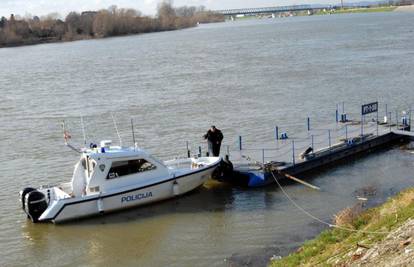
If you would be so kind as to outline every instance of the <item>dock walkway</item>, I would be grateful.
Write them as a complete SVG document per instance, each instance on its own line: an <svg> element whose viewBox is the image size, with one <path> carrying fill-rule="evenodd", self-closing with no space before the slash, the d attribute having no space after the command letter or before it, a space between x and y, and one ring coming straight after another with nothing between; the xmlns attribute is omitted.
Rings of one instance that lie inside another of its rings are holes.
<svg viewBox="0 0 414 267"><path fill-rule="evenodd" d="M284 163L287 165L295 165L306 160L300 155L311 146L315 152L334 150L348 140L357 140L361 138L361 134L366 139L385 135L391 133L401 134L406 132L395 129L398 127L394 124L387 124L379 125L375 122L370 122L364 123L364 127L362 131L360 122L348 122L346 123L339 123L334 125L329 129L312 129L299 136L290 137L284 140L276 140L262 144L255 148L242 146L242 149L229 151L230 157L233 163L240 165L257 163L262 164L270 161Z"/></svg>
<svg viewBox="0 0 414 267"><path fill-rule="evenodd" d="M261 144L261 148L248 148L239 143L239 150L234 150L229 153L230 159L232 162L236 173L247 174L251 177L256 176L254 179L258 186L274 183L272 175L268 175L270 171L278 175L279 178L284 178L281 173L296 175L323 167L342 159L383 146L394 144L402 141L407 142L414 139L414 132L407 131L411 127L402 125L379 123L375 121L364 122L362 126L360 121L350 121L343 123L338 123L334 125L329 129L310 129L301 136L297 136L283 140L276 140L265 144ZM313 148L312 152L305 155L304 153L308 148ZM248 186L253 186L250 181Z"/></svg>

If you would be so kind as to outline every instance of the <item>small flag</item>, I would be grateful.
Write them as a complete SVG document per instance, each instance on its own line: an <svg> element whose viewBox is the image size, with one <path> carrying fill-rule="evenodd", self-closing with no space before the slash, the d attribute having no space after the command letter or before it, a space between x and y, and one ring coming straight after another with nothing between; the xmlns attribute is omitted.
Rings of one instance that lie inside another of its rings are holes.
<svg viewBox="0 0 414 267"><path fill-rule="evenodd" d="M68 139L71 139L71 136L65 129L64 134L64 138L66 142Z"/></svg>

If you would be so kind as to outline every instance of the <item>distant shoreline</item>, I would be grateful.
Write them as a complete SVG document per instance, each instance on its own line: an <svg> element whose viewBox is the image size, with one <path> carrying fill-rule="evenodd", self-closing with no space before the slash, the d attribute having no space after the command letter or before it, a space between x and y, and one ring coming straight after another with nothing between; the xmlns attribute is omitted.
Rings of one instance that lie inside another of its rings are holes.
<svg viewBox="0 0 414 267"><path fill-rule="evenodd" d="M390 12L394 11L397 7L395 6L385 6L381 7L366 7L350 8L338 9L331 13L332 14L340 14L359 13L371 13L386 12Z"/></svg>
<svg viewBox="0 0 414 267"><path fill-rule="evenodd" d="M158 12L156 17L143 16L139 11L132 9L117 8L116 6L97 11L85 11L81 13L71 12L63 19L53 14L48 16L39 18L38 16L22 18L11 13L10 18L0 17L0 48L13 47L41 44L105 38L176 30L195 27L200 23L211 23L224 21L224 16L204 9L204 7L191 7L185 6L176 8L167 3L163 3L158 6Z"/></svg>
<svg viewBox="0 0 414 267"><path fill-rule="evenodd" d="M342 14L365 13L369 13L392 12L396 11L405 12L414 12L414 5L410 6L394 6L389 6L367 7L348 7L341 9L333 9L329 10L325 9L314 12L303 11L293 12L284 12L280 13L276 16L277 17L263 14L259 15L248 15L235 18L235 20L256 19L270 18L274 19L286 17L305 16L314 16L329 15Z"/></svg>
<svg viewBox="0 0 414 267"><path fill-rule="evenodd" d="M111 37L115 37L128 36L149 33L180 30L181 29L197 27L198 25L195 20L193 20L181 25L177 26L154 28L140 32L129 32L117 34L100 35L72 34L68 37L64 35L53 37L31 37L26 39L21 38L16 41L4 41L2 34L2 29L1 25L2 21L0 21L0 48L6 48L53 43L59 43L75 41L97 39L101 39ZM306 12L299 12L294 14L293 16L313 16L341 14L364 13L395 12L414 12L414 5L409 5L407 6L392 6L370 7L348 8L333 10L323 10L310 14ZM223 16L207 11L203 11L202 23L225 22L224 16ZM238 20L267 18L262 15L260 16L247 16L236 19ZM63 21L58 20L56 21L63 24ZM19 23L23 22L15 20ZM182 18L187 19L187 16ZM281 17L284 17L283 13Z"/></svg>
<svg viewBox="0 0 414 267"><path fill-rule="evenodd" d="M189 27L170 30L165 30L149 32L141 33L135 33L119 35L103 37L78 38L76 39L66 40L62 40L54 38L46 39L34 40L30 40L20 43L0 44L0 49L5 48L11 48L27 46L32 46L44 44L48 44L57 43L55 44L63 43L67 43L79 41L95 40L99 40L112 38L123 37L134 36L152 33L156 33L181 30L198 27L197 26L198 25L192 26Z"/></svg>

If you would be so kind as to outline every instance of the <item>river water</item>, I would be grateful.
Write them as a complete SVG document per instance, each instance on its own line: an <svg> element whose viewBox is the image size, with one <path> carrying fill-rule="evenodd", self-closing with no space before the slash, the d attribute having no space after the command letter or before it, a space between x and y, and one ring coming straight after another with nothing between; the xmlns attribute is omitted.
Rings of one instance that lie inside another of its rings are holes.
<svg viewBox="0 0 414 267"><path fill-rule="evenodd" d="M134 119L138 142L144 148L164 159L185 154L185 142L189 141L193 150L202 142L201 136L212 123L224 131L226 145L235 146L238 134L251 146L272 139L274 124L282 125L292 133L305 130L305 117L310 116L315 125L334 121L335 105L345 100L347 111L358 113L361 103L379 100L381 105L388 103L390 110L405 109L414 103L414 15L401 13L367 14L303 17L268 20L251 20L205 25L188 30L105 39L1 49L0 94L0 159L1 169L0 185L0 266L114 266L219 266L249 264L256 266L264 265L272 255L285 255L325 228L295 209L276 186L248 191L211 182L196 192L177 199L146 207L63 225L43 224L34 225L26 220L18 201L18 191L24 187L68 181L78 156L64 147L59 123L65 120L76 144L83 143L79 117L83 115L88 142L109 138L118 142L110 114L116 118L124 145L131 144L130 119ZM313 175L310 181L323 189L319 193L295 184L286 186L287 191L301 206L328 222L337 211L356 203L356 197L363 188L376 188L377 194L369 199L369 205L378 204L405 187L414 186L412 171L414 155L397 147Z"/></svg>

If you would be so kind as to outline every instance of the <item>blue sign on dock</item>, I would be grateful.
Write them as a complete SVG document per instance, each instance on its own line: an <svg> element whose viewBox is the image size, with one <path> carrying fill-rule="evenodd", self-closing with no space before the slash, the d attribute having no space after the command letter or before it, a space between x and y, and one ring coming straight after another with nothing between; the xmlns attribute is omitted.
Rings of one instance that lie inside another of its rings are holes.
<svg viewBox="0 0 414 267"><path fill-rule="evenodd" d="M373 102L373 103L362 105L362 115L370 114L371 113L378 112L378 102Z"/></svg>

